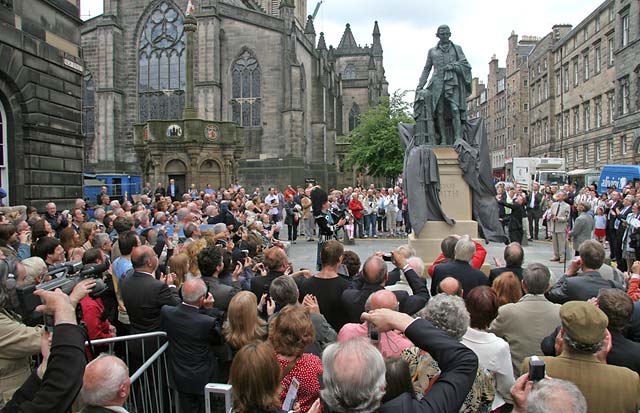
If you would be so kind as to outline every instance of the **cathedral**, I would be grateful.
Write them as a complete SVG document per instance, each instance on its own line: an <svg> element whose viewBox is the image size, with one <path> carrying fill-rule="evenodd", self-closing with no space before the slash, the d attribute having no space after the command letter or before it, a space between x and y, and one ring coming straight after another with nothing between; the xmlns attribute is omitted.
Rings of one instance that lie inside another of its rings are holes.
<svg viewBox="0 0 640 413"><path fill-rule="evenodd" d="M358 123L359 115L388 94L379 26L375 21L370 44L358 45L348 23L338 47L327 47L323 33L316 33L313 16L308 16L306 0L104 0L103 14L85 22L80 34L84 60L82 125L85 141L85 172L140 175L144 181L165 183L172 177L181 189L193 183L200 188L210 182L215 188L237 182L250 186L291 184L300 186L308 179L332 187L349 179L339 175L341 155L336 150L337 145Z"/></svg>

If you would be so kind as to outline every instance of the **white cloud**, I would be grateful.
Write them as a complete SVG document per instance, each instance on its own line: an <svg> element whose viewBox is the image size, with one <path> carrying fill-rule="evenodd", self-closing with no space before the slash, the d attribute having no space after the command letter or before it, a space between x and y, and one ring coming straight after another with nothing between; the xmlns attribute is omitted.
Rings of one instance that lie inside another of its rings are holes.
<svg viewBox="0 0 640 413"><path fill-rule="evenodd" d="M500 61L500 65L504 67L507 50L507 40L513 29L519 35L545 36L554 24L565 23L576 25L600 5L603 0L537 0L533 3L529 0L395 0L324 0L316 19L315 28L319 32L324 30L327 44L337 46L344 31L345 23L350 23L356 40L360 45L370 44L374 21L378 19L381 30L385 69L391 92L398 89L407 90L414 89L420 76L428 49L436 45L435 31L440 24L448 24L452 31L452 41L461 46L473 68L473 75L486 82L489 61L494 52ZM83 19L102 13L102 0L81 0ZM318 0L309 0L307 12L312 13Z"/></svg>

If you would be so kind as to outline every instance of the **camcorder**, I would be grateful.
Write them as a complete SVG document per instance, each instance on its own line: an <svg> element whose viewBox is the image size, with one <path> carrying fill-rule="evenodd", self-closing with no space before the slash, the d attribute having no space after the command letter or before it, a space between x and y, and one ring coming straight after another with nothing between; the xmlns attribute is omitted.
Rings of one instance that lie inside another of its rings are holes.
<svg viewBox="0 0 640 413"><path fill-rule="evenodd" d="M34 294L35 290L53 291L59 288L63 292L68 295L72 292L73 288L81 281L85 279L93 278L97 281L89 296L96 297L103 293L108 288L102 279L102 274L110 268L107 263L99 264L90 264L84 265L80 262L65 262L50 266L47 273L42 276L42 279L47 279L49 275L52 280L35 285L22 286L16 288L19 304L24 314L32 314L37 306L41 304L41 300L38 296Z"/></svg>

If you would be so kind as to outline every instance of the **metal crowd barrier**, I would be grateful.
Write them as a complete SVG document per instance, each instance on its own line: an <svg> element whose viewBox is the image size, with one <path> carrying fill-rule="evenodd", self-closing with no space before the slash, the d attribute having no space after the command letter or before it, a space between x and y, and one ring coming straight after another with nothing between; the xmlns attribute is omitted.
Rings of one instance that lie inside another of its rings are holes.
<svg viewBox="0 0 640 413"><path fill-rule="evenodd" d="M124 406L130 413L177 413L177 401L169 387L169 382L166 350L168 346L165 332L151 332L96 340L84 343L89 350L94 350L98 353L105 353L117 356L123 360L129 368L131 385L129 397Z"/></svg>
<svg viewBox="0 0 640 413"><path fill-rule="evenodd" d="M230 384L210 383L205 386L205 413L214 413L215 408L216 407L212 408L212 398L224 397L224 413L233 413L232 398L232 387ZM222 404L222 400L218 400L217 407L220 408Z"/></svg>

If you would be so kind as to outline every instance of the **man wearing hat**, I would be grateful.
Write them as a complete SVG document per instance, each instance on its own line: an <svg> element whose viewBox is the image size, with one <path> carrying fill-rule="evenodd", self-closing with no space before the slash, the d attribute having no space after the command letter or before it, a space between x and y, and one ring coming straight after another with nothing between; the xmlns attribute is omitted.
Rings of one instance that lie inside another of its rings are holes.
<svg viewBox="0 0 640 413"><path fill-rule="evenodd" d="M588 412L592 413L607 412L637 412L640 402L640 381L638 374L626 368L604 364L596 354L603 353L605 358L610 346L610 340L606 340L608 319L604 313L593 304L581 301L572 301L562 305L560 309L561 328L556 341L556 353L561 355L554 357L541 357L545 363L547 376L570 381L577 385L587 400ZM529 358L525 358L521 371L528 371Z"/></svg>

